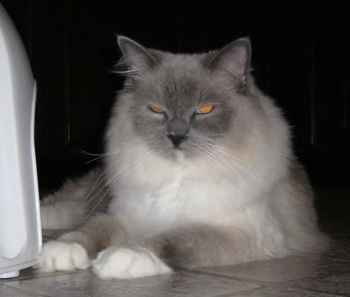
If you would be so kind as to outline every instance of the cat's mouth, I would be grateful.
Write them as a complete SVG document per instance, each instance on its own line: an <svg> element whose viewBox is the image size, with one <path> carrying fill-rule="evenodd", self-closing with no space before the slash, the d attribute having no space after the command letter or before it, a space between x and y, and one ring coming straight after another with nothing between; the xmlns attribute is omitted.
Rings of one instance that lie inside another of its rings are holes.
<svg viewBox="0 0 350 297"><path fill-rule="evenodd" d="M186 150L186 146L183 144L176 145L173 144L168 148L167 153L168 157L177 163L184 163L186 159L188 159L189 152Z"/></svg>
<svg viewBox="0 0 350 297"><path fill-rule="evenodd" d="M186 162L186 157L184 151L180 148L178 147L173 149L173 155L174 159L176 162L181 164Z"/></svg>

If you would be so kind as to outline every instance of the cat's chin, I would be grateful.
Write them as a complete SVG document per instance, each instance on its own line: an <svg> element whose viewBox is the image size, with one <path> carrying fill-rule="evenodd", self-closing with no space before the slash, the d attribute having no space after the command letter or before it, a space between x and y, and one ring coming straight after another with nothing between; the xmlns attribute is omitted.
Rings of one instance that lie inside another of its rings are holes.
<svg viewBox="0 0 350 297"><path fill-rule="evenodd" d="M174 149L172 153L173 160L177 163L180 164L185 164L187 159L189 159L186 156L185 152L183 150L175 149Z"/></svg>

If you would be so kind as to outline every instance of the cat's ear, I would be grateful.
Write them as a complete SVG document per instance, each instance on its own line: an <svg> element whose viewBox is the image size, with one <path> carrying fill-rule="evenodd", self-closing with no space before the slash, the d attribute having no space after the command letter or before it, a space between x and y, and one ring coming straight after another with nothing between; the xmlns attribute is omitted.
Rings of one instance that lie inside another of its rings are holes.
<svg viewBox="0 0 350 297"><path fill-rule="evenodd" d="M138 43L124 36L117 36L118 43L124 58L131 72L137 72L149 69L153 67L157 64L156 58L144 47Z"/></svg>
<svg viewBox="0 0 350 297"><path fill-rule="evenodd" d="M222 49L217 52L211 60L208 65L212 70L228 73L231 75L237 76L244 80L246 77L249 68L251 56L251 44L249 38L241 38L229 44Z"/></svg>

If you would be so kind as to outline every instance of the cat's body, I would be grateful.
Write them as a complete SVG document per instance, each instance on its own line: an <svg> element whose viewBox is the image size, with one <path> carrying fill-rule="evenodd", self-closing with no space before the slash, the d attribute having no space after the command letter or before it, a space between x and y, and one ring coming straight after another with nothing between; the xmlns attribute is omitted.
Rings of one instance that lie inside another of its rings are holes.
<svg viewBox="0 0 350 297"><path fill-rule="evenodd" d="M289 128L280 111L273 102L256 88L249 72L250 44L247 39L237 40L219 51L198 55L176 55L147 49L125 37L119 37L119 43L130 72L127 76L124 90L119 93L106 134L106 157L104 169L94 171L80 180L81 187L68 199L63 189L55 194L56 206L44 202L41 216L58 223L61 215L53 213L60 203L70 204L65 215L76 215L76 219L64 227L74 227L87 217L101 199L111 199L107 213L93 216L76 231L65 234L57 241L49 242L44 246L39 265L44 270L68 270L87 267L93 258L93 271L102 278L128 278L167 273L177 268L189 268L208 265L236 264L249 261L275 258L321 250L326 244L326 238L318 231L311 188L302 168L294 156L291 148ZM55 223L48 224L43 218L43 227L63 226ZM74 184L72 180L66 188L72 191ZM82 206L79 213L75 211L77 205Z"/></svg>

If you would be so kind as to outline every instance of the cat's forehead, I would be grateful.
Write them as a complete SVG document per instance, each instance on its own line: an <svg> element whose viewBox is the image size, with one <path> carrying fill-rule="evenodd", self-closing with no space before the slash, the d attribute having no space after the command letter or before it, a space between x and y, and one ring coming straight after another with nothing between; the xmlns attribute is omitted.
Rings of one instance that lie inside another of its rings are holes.
<svg viewBox="0 0 350 297"><path fill-rule="evenodd" d="M189 98L199 98L198 95L207 83L208 77L208 71L204 66L202 61L203 55L175 55L174 54L167 56L159 66L157 79L162 89L162 93L171 99L171 98L179 100Z"/></svg>
<svg viewBox="0 0 350 297"><path fill-rule="evenodd" d="M178 75L181 76L197 76L203 73L207 70L205 63L207 55L205 54L171 54L167 53L162 55L163 56L161 61L158 66L160 71L164 71L176 76Z"/></svg>
<svg viewBox="0 0 350 297"><path fill-rule="evenodd" d="M147 103L155 104L169 111L183 114L190 113L197 109L203 104L210 102L218 103L223 98L218 93L218 84L217 78L207 66L207 60L211 57L206 54L177 54L158 52L158 58L161 54L161 58L158 62L155 67L144 73L141 77L141 82L138 94L141 98L145 98Z"/></svg>

